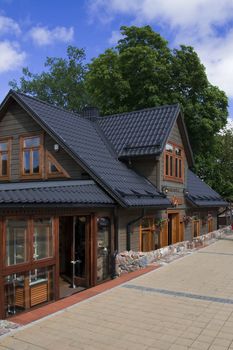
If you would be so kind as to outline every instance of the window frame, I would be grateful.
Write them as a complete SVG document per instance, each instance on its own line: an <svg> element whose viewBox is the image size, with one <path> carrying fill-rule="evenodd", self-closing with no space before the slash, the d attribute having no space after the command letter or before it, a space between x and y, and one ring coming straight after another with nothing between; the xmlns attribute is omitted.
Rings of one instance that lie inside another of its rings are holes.
<svg viewBox="0 0 233 350"><path fill-rule="evenodd" d="M12 144L12 137L3 137L5 138L0 138L0 143L6 143L8 144L7 149L7 151L1 151L0 149L0 181L3 181L10 180L11 172L11 162ZM2 175L2 154L6 154L6 152L8 157L7 162L7 175Z"/></svg>
<svg viewBox="0 0 233 350"><path fill-rule="evenodd" d="M200 236L201 235L200 226L200 219L198 218L199 219L194 219L192 222L192 237L195 238ZM196 227L197 234L195 236L195 225Z"/></svg>
<svg viewBox="0 0 233 350"><path fill-rule="evenodd" d="M172 181L175 182L184 183L184 177L185 165L184 167L185 160L184 153L184 149L182 146L178 145L173 142L168 141L165 146L164 157L164 180ZM172 152L167 151L166 148L167 145L172 146ZM181 151L181 155L177 155L176 152L176 148L179 148ZM177 163L177 168L178 176L176 176L176 165ZM172 175L171 172L171 165L172 167ZM179 176L180 174L180 169L181 171L181 176ZM168 161L167 163L167 159L168 157Z"/></svg>
<svg viewBox="0 0 233 350"><path fill-rule="evenodd" d="M0 263L0 267L2 268L2 275L5 276L9 274L23 272L31 270L42 267L56 265L57 243L57 234L58 230L57 221L57 217L52 215L48 216L38 215L32 216L23 216L19 215L15 216L6 216L1 220L2 232L2 237L3 251ZM26 247L27 261L17 264L8 266L6 263L7 252L6 249L6 233L7 235L6 228L7 228L6 224L8 219L17 219L15 220L24 219L27 223L27 238ZM53 243L52 241L53 249L53 256L40 259L36 260L33 257L34 250L33 243L34 224L34 220L41 219L50 218L52 226L53 234Z"/></svg>
<svg viewBox="0 0 233 350"><path fill-rule="evenodd" d="M46 167L45 165L46 178L66 178L70 178L69 174L67 172L59 163L51 153L47 150L45 152L45 157ZM49 163L53 163L56 167L58 171L59 172L51 172L50 169Z"/></svg>
<svg viewBox="0 0 233 350"><path fill-rule="evenodd" d="M20 137L20 175L22 179L26 179L30 178L34 179L38 179L42 178L43 174L44 154L44 134L42 133L32 133L28 134L22 135ZM33 168L33 159L31 156L31 152L38 149L39 151L39 171L38 173L34 173L32 172ZM27 152L29 149L30 153L30 173L26 174L24 171L24 153L25 149ZM24 140L33 138L37 137L40 139L40 146L24 147Z"/></svg>

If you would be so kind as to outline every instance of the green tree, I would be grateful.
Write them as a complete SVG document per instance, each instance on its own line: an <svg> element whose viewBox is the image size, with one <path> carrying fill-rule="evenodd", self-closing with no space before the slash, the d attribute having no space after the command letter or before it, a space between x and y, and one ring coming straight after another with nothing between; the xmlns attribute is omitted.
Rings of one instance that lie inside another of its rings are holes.
<svg viewBox="0 0 233 350"><path fill-rule="evenodd" d="M208 173L206 175L208 178L208 183L215 189L224 197L229 200L233 201L233 170L232 172L233 166L233 129L227 129L225 128L222 132L217 135L216 140L215 153L215 157L212 157L212 160L207 169Z"/></svg>
<svg viewBox="0 0 233 350"><path fill-rule="evenodd" d="M75 47L69 46L67 49L67 58L47 57L44 65L46 70L39 74L34 74L27 68L23 68L23 75L20 79L19 86L15 80L10 82L9 84L14 90L24 92L43 100L61 107L74 111L78 111L84 107L88 102L87 94L85 88L84 79L87 68L84 63L85 57L85 53L83 49L79 49Z"/></svg>
<svg viewBox="0 0 233 350"><path fill-rule="evenodd" d="M167 41L163 39L160 35L156 33L148 26L140 28L134 27L120 27L124 38L118 41L118 45L114 48L107 50L92 61L89 65L89 70L86 78L87 88L92 98L93 103L97 105L101 110L103 114L108 114L132 110L160 105L169 102L170 68L172 55L167 45Z"/></svg>

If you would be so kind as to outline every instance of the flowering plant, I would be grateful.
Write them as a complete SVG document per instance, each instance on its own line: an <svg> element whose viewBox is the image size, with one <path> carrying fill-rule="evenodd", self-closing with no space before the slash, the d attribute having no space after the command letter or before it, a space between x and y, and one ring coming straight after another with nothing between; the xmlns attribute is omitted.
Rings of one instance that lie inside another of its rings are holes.
<svg viewBox="0 0 233 350"><path fill-rule="evenodd" d="M158 218L155 222L155 226L160 229L162 228L165 223L166 221L167 223L167 219L161 218L159 220Z"/></svg>
<svg viewBox="0 0 233 350"><path fill-rule="evenodd" d="M192 222L193 218L191 216L185 215L184 214L183 221L186 226L188 223Z"/></svg>

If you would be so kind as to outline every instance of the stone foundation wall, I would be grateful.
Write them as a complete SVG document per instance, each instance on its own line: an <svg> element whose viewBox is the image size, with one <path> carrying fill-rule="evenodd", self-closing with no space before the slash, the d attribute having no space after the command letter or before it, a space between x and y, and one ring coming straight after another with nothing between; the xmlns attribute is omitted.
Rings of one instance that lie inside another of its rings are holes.
<svg viewBox="0 0 233 350"><path fill-rule="evenodd" d="M120 253L116 256L116 274L119 276L124 273L126 273L137 270L143 268L152 263L158 261L166 256L187 251L206 246L212 243L217 239L222 238L226 234L233 233L230 227L226 227L220 229L201 236L195 238L191 241L185 241L181 242L165 247L159 249L154 251L146 252L125 251Z"/></svg>

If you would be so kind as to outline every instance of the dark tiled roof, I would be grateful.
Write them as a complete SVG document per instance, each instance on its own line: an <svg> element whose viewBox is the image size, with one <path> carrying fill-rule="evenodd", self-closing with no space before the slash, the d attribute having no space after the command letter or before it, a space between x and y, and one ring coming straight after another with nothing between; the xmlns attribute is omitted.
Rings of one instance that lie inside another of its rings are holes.
<svg viewBox="0 0 233 350"><path fill-rule="evenodd" d="M166 106L152 108L133 112L104 117L98 119L98 122L106 136L113 146L119 157L137 156L144 155L153 155L161 153L163 149L168 136L180 111L179 104Z"/></svg>
<svg viewBox="0 0 233 350"><path fill-rule="evenodd" d="M17 205L36 204L45 205L50 205L67 204L75 206L85 205L94 206L113 205L114 201L92 180L83 181L78 180L74 181L58 181L38 182L22 183L0 184L0 206L12 204Z"/></svg>
<svg viewBox="0 0 233 350"><path fill-rule="evenodd" d="M190 170L188 170L187 177L187 183L188 195L186 196L189 201L193 204L197 206L204 207L216 207L227 206L228 204L221 196L210 187L196 175Z"/></svg>
<svg viewBox="0 0 233 350"><path fill-rule="evenodd" d="M12 90L6 98L13 96L47 131L77 160L86 171L90 173L94 180L107 190L121 205L130 206L170 206L169 200L161 195L156 188L146 179L138 175L119 160L97 123L91 121L71 112L61 109L39 100L20 93L12 92Z"/></svg>

